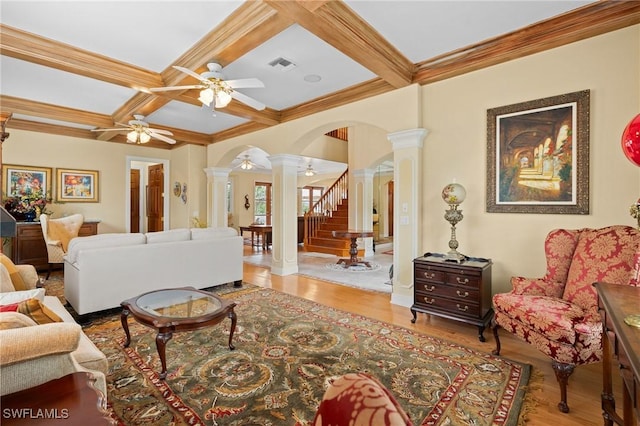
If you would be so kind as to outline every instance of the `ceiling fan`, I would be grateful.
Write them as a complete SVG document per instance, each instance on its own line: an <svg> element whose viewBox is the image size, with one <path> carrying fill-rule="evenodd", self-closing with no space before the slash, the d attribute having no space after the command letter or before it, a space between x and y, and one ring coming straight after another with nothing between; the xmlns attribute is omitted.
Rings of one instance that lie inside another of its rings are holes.
<svg viewBox="0 0 640 426"><path fill-rule="evenodd" d="M249 170L257 166L256 165L256 164L250 160L250 156L246 153L243 160L236 166L234 166L243 170Z"/></svg>
<svg viewBox="0 0 640 426"><path fill-rule="evenodd" d="M116 123L116 125L123 126L118 128L98 129L91 130L96 132L113 131L127 132L127 142L129 143L144 144L150 141L151 137L173 145L177 142L173 139L168 137L173 135L173 133L167 130L151 128L144 120L144 116L140 115L134 115L134 120L128 121L128 124Z"/></svg>
<svg viewBox="0 0 640 426"><path fill-rule="evenodd" d="M251 78L231 80L226 80L224 75L221 71L223 67L217 63L207 63L208 71L198 74L191 70L180 66L174 66L172 67L199 80L200 84L181 86L171 86L159 88L151 88L150 91L154 92L178 90L201 89L198 100L207 106L211 106L215 112L215 108L223 108L228 105L231 100L235 99L257 110L263 110L266 105L250 97L235 90L239 88L264 88L264 83L256 78Z"/></svg>

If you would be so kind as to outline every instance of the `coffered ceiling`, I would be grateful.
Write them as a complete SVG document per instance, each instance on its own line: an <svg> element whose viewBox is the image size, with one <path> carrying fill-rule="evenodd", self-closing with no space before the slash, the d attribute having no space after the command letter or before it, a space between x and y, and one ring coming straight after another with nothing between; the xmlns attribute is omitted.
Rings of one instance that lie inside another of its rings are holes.
<svg viewBox="0 0 640 426"><path fill-rule="evenodd" d="M125 135L113 132L97 133L90 130L127 122L136 114L142 114L152 127L171 130L179 143L172 145L153 140L148 145L167 149L187 143L206 145L415 83L426 84L639 23L640 2L586 1L275 1L45 1L1 0L0 5L0 116L12 115L6 129L21 129L122 143L126 142ZM260 112L235 100L213 115L210 109L201 107L197 90L150 93L149 88L196 83L196 79L172 68L175 64L202 73L208 62L219 62L227 79L259 78L266 87L238 90L267 105ZM291 70L269 64L280 57L296 65Z"/></svg>

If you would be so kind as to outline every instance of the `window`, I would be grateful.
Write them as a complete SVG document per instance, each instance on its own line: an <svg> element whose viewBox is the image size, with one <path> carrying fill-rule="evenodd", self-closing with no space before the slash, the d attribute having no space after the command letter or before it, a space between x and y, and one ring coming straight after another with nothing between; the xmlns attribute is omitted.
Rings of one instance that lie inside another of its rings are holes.
<svg viewBox="0 0 640 426"><path fill-rule="evenodd" d="M323 193L324 187L306 186L302 188L302 195L301 193L302 198L301 202L302 212L305 213L309 211L315 202L319 200Z"/></svg>
<svg viewBox="0 0 640 426"><path fill-rule="evenodd" d="M260 182L256 182L254 188L254 223L256 224L271 225L272 191L272 187L271 183Z"/></svg>

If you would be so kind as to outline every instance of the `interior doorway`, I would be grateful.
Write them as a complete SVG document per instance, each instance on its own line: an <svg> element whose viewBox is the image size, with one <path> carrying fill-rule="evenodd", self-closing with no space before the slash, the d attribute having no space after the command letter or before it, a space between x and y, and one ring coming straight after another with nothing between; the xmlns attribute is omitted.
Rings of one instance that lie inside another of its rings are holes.
<svg viewBox="0 0 640 426"><path fill-rule="evenodd" d="M169 193L169 160L140 157L126 157L125 206L125 224L126 232L150 232L170 229L170 220L169 197L164 195ZM150 207L152 211L152 221L147 218ZM152 180L154 189L149 190L149 184ZM150 170L156 170L151 172L154 176L150 179ZM157 170L162 170L159 176Z"/></svg>

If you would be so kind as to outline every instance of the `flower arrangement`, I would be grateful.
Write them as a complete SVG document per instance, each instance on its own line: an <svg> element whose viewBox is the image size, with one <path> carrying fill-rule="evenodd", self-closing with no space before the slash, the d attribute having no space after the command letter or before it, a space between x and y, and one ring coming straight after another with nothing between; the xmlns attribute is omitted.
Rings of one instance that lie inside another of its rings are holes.
<svg viewBox="0 0 640 426"><path fill-rule="evenodd" d="M46 206L51 200L51 198L41 191L36 191L8 197L4 200L4 206L7 211L14 215L20 216L22 219L29 215L36 217L42 214L48 214L52 212L46 210Z"/></svg>
<svg viewBox="0 0 640 426"><path fill-rule="evenodd" d="M630 216L637 220L638 224L638 228L640 229L640 199L638 199L635 203L630 206Z"/></svg>

